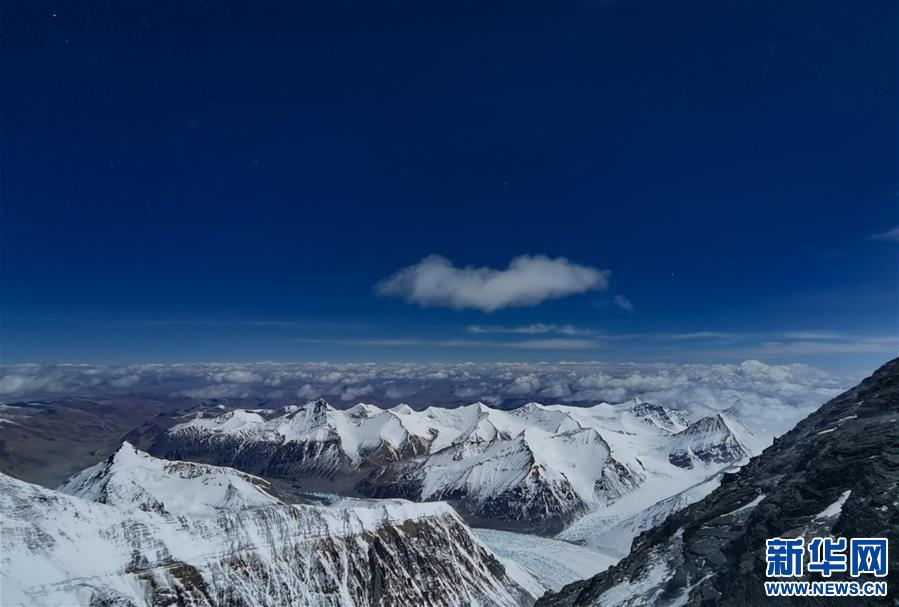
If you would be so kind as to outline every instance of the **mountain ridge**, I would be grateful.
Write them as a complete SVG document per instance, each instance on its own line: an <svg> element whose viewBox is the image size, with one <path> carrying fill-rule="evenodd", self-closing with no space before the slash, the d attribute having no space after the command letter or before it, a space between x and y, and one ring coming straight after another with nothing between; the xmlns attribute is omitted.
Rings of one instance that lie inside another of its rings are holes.
<svg viewBox="0 0 899 607"><path fill-rule="evenodd" d="M619 405L599 404L588 408L530 403L508 412L477 403L455 409L432 407L419 412L401 405L386 410L362 403L342 412L319 400L275 410L205 410L171 420L168 427L143 427L127 437L156 456L230 466L256 475L287 480L299 486L351 496L396 497L417 501L450 500L468 521L479 525L550 534L557 532L585 513L611 504L655 478L674 479L671 493L652 499L648 504L688 487L721 467L736 463L759 449L760 441L734 419L716 424L714 433L703 429L704 418L690 423L680 412L642 401Z"/></svg>
<svg viewBox="0 0 899 607"><path fill-rule="evenodd" d="M661 524L637 536L630 554L615 566L587 580L572 583L557 593L544 596L536 603L542 607L582 607L600 605L636 607L654 605L821 605L844 604L822 598L768 598L764 593L764 547L766 538L826 535L849 537L899 537L899 404L899 359L894 359L853 388L823 405L737 472L723 476L722 485L697 502L667 517ZM891 550L889 583L895 588L899 580L899 554ZM865 604L892 604L889 598L867 598Z"/></svg>
<svg viewBox="0 0 899 607"><path fill-rule="evenodd" d="M418 504L393 500L353 507L326 507L283 504L271 495L270 503L247 504L245 499L231 500L212 511L170 505L173 494L202 495L208 480L245 478L242 472L216 470L212 466L158 461L126 444L115 455L63 485L68 490L100 501L43 488L0 474L0 514L2 518L2 604L32 607L71 604L111 607L154 607L158 605L270 607L290 604L335 607L397 607L413 604L460 607L476 604L516 607L532 604L534 598L525 587L529 582L513 576L446 503ZM250 482L229 484L227 492L256 493L260 488ZM156 476L143 492L116 490L139 485L148 472ZM165 508L145 507L155 502Z"/></svg>

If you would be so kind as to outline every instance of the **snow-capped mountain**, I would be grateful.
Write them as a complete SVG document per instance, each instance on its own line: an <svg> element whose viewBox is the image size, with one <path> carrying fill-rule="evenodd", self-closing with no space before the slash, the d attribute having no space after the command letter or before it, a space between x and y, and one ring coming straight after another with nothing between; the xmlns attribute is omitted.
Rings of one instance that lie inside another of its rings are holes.
<svg viewBox="0 0 899 607"><path fill-rule="evenodd" d="M823 405L738 471L723 476L718 487L702 499L665 518L636 538L631 553L616 565L588 579L572 583L537 602L542 607L653 607L659 605L714 605L741 607L772 605L844 605L848 599L836 597L767 597L764 590L766 540L773 537L792 537L897 538L899 530L899 359L892 360L854 388ZM899 552L888 550L888 584L895 584L899 567ZM896 605L895 596L869 597L848 603L870 605ZM848 572L834 573L830 579L844 581L852 579ZM804 581L821 580L820 576L805 571Z"/></svg>
<svg viewBox="0 0 899 607"><path fill-rule="evenodd" d="M669 453L669 460L672 464L685 468L692 468L697 465L715 463L724 465L739 461L760 451L764 447L745 426L723 414L716 414L699 420L675 435L673 447Z"/></svg>
<svg viewBox="0 0 899 607"><path fill-rule="evenodd" d="M519 579L522 571L511 572L483 545L448 504L418 504L393 499L357 507L288 506L267 492L263 481L235 471L190 463L160 461L125 445L112 458L64 482L64 491L53 491L0 474L0 516L2 520L2 605L7 606L93 605L132 607L176 604L189 607L239 605L252 607L290 605L338 606L342 607L428 605L464 607L471 605L513 607L530 604L535 599L521 585L534 587L533 580Z"/></svg>
<svg viewBox="0 0 899 607"><path fill-rule="evenodd" d="M233 469L202 464L158 459L136 449L126 441L116 453L105 461L93 466L70 478L58 488L61 492L98 502L124 508L135 508L167 514L210 517L224 510L232 511L283 503L271 493L272 489L268 481Z"/></svg>
<svg viewBox="0 0 899 607"><path fill-rule="evenodd" d="M467 520L486 526L555 533L585 513L606 509L635 493L634 507L622 514L628 516L697 483L721 469L760 451L763 442L725 413L692 424L679 412L654 403L639 402L578 407L530 403L511 411L498 410L479 403L454 409L433 407L418 412L403 404L387 410L363 403L341 412L322 400L276 410L211 410L189 413L167 427L148 427L134 433L134 439L158 456L226 465L270 478L286 478L308 489L324 488L336 493L374 497L399 497L417 501L450 500Z"/></svg>

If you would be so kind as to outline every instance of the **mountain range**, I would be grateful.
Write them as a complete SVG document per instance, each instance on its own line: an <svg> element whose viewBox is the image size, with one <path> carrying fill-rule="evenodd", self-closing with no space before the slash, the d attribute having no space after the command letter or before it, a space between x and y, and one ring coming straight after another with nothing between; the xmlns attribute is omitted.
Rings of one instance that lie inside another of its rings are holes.
<svg viewBox="0 0 899 607"><path fill-rule="evenodd" d="M557 533L585 514L598 511L615 512L615 505L622 502L622 514L630 515L693 486L760 451L766 442L725 412L691 422L681 413L657 404L642 402L577 407L531 403L507 412L478 403L453 409L433 407L418 412L404 405L385 410L366 403L341 411L320 400L275 410L206 408L179 416L164 416L130 434L129 439L159 457L224 465L269 478L285 480L298 494L328 491L342 495L450 502L468 522L479 526L551 534Z"/></svg>

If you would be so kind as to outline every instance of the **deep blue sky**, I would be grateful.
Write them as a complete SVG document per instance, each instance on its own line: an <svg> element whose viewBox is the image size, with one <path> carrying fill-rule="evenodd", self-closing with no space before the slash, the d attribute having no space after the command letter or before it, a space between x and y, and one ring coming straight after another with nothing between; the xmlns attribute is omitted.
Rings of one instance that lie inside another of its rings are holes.
<svg viewBox="0 0 899 607"><path fill-rule="evenodd" d="M800 361L849 370L871 367L897 353L897 238L870 238L899 227L897 3L893 2L389 2L186 3L10 2L2 1L2 163L2 362L51 361L128 362L218 360L733 360ZM374 293L375 283L431 254L443 254L458 266L503 268L518 254L541 254L611 271L610 288L491 313L416 305ZM521 327L537 323L574 325L578 334L472 333L466 326ZM509 347L519 339L548 339L547 346ZM612 304L617 294L633 302L632 312Z"/></svg>

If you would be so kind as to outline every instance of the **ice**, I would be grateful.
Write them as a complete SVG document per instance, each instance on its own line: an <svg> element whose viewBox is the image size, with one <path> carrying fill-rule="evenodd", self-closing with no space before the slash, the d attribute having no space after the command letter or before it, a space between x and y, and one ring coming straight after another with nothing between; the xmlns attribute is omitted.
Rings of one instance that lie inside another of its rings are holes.
<svg viewBox="0 0 899 607"><path fill-rule="evenodd" d="M557 592L563 586L574 581L587 578L606 569L619 560L617 556L555 539L511 532L483 529L475 529L476 533L482 541L504 560L515 562L536 578L547 588Z"/></svg>

